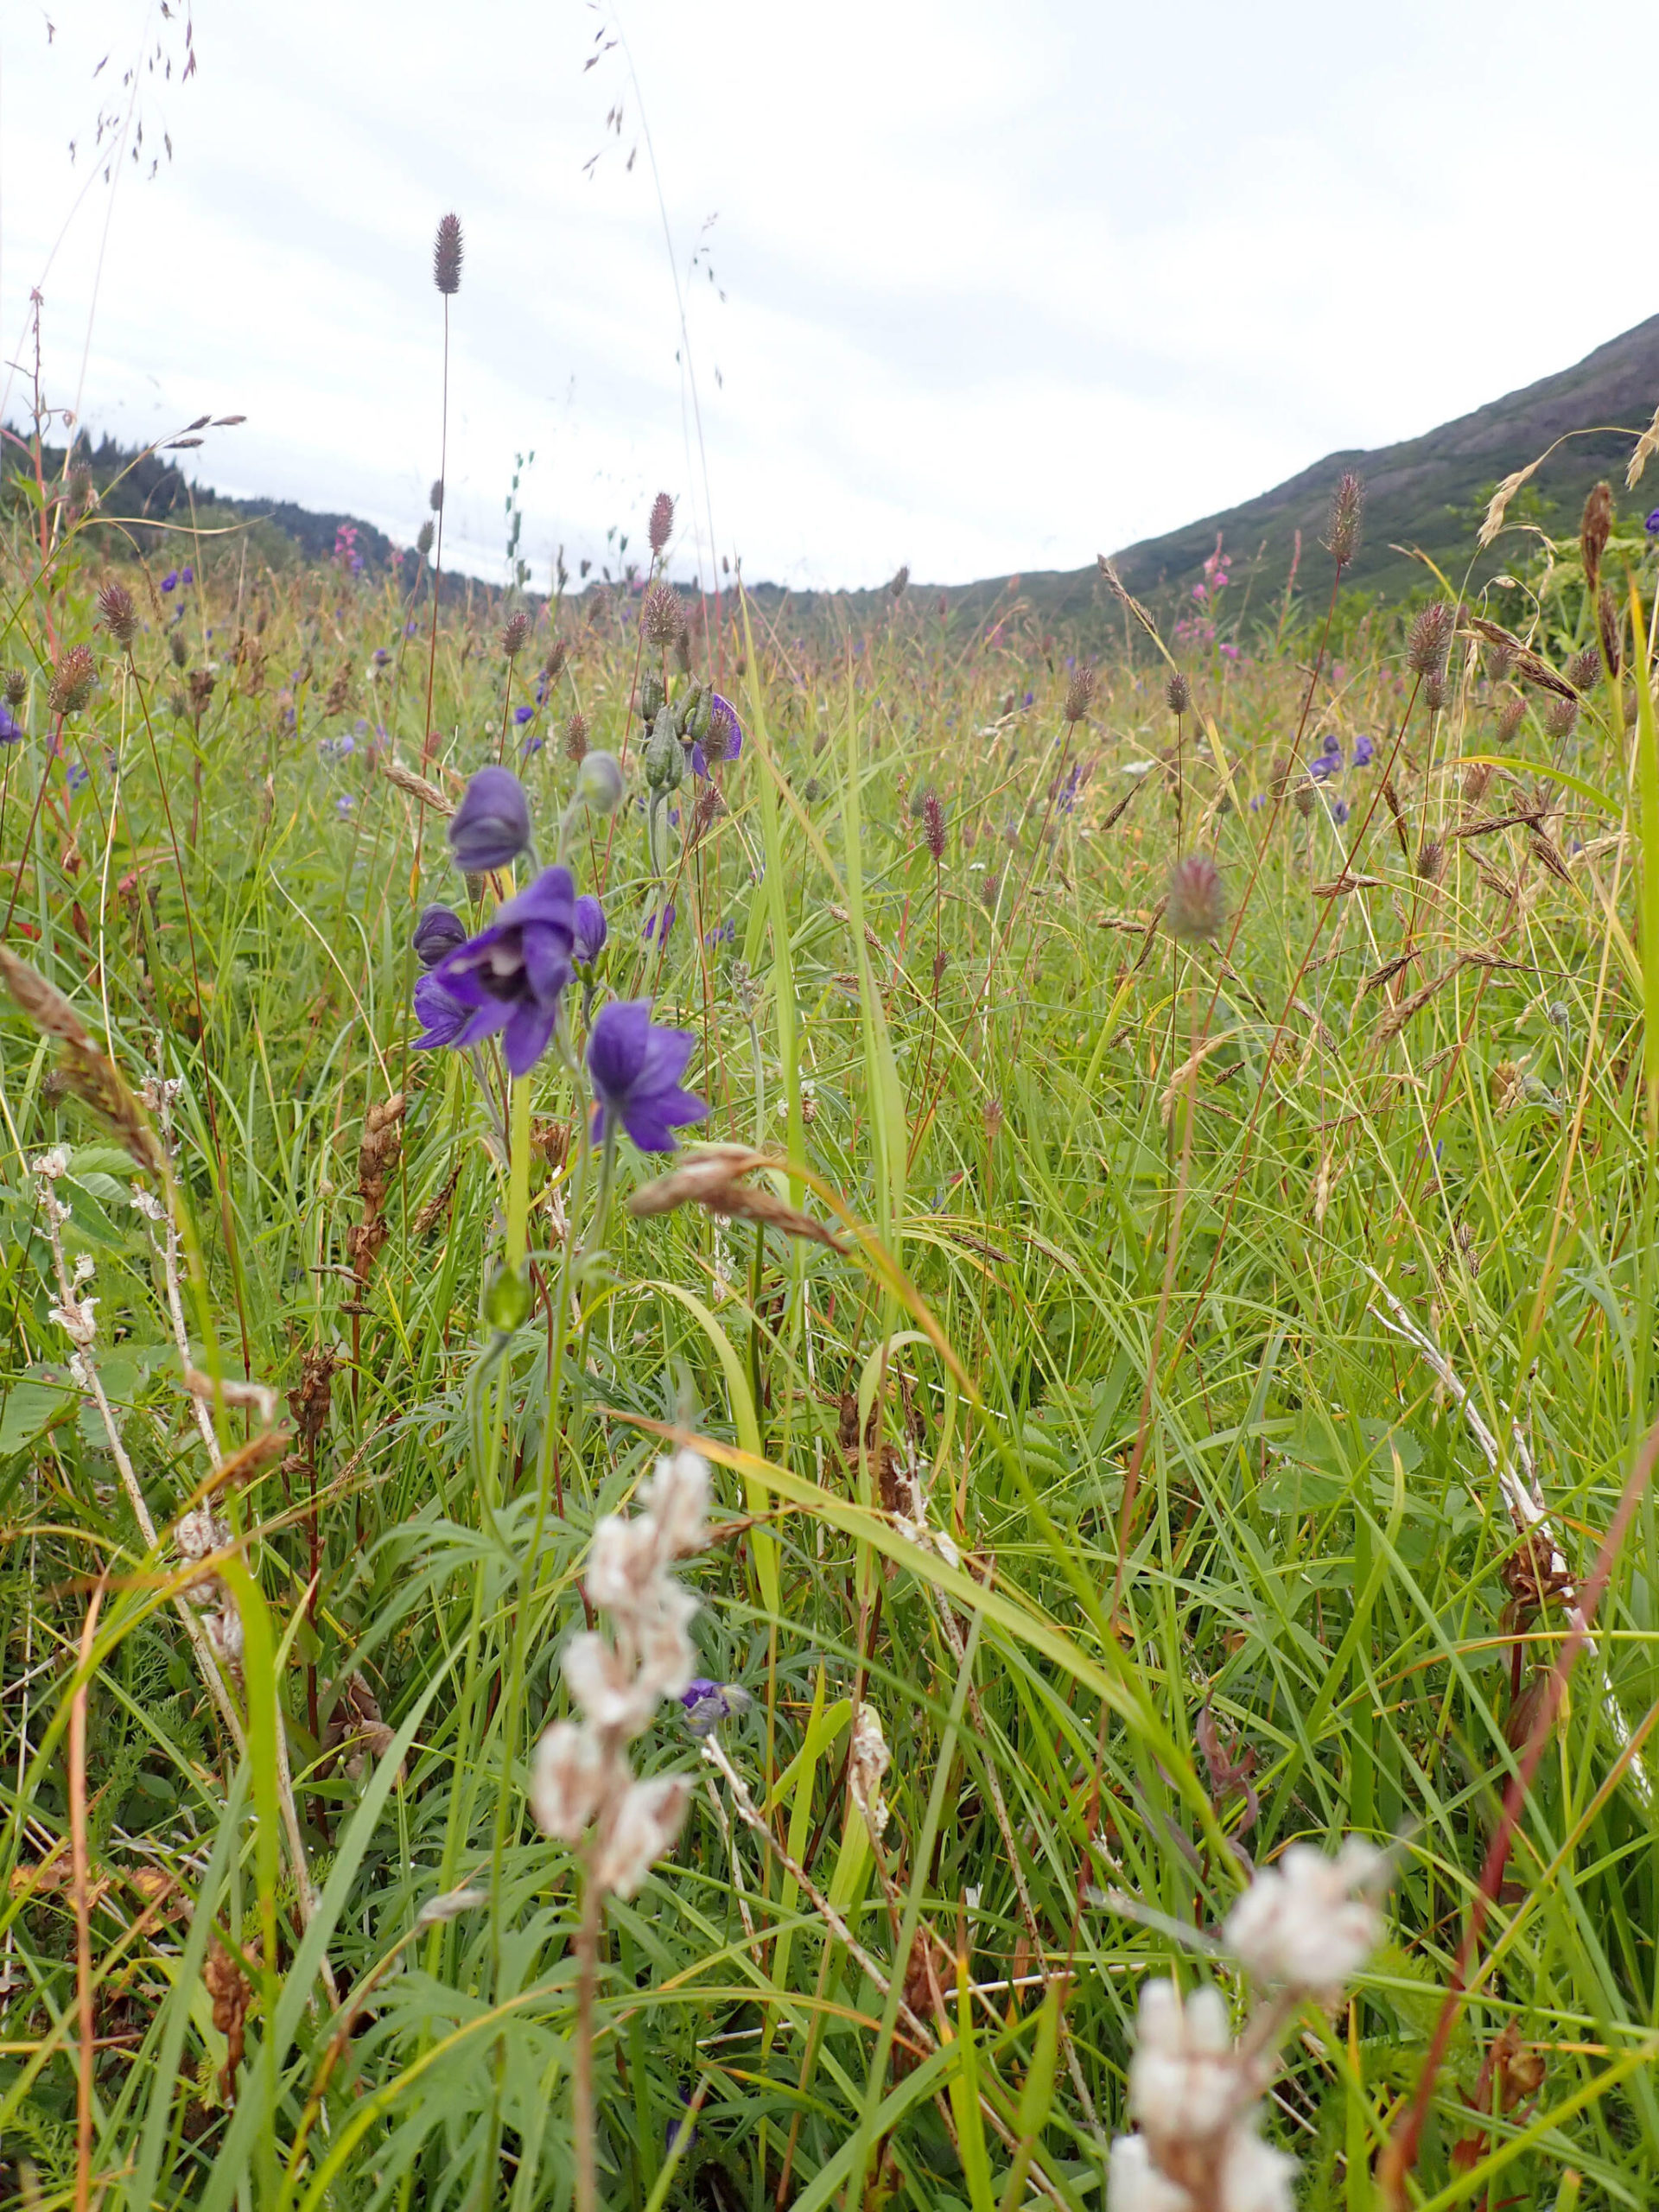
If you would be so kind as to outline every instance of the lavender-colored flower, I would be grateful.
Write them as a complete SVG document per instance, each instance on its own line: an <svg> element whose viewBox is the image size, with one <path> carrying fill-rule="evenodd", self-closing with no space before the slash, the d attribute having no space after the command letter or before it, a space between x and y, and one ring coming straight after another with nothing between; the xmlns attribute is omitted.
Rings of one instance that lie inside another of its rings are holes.
<svg viewBox="0 0 1659 2212"><path fill-rule="evenodd" d="M1350 817L1351 810L1349 803L1344 799L1338 798L1332 802L1331 811L1332 821L1339 826L1346 823Z"/></svg>
<svg viewBox="0 0 1659 2212"><path fill-rule="evenodd" d="M423 1050L449 1047L458 1044L461 1033L472 1019L474 1009L444 987L435 974L421 975L414 986L413 1006L416 1018L423 1024L423 1033L414 1040L414 1048Z"/></svg>
<svg viewBox="0 0 1659 2212"><path fill-rule="evenodd" d="M1656 507L1645 517L1644 528L1649 535L1659 536L1659 507Z"/></svg>
<svg viewBox="0 0 1659 2212"><path fill-rule="evenodd" d="M733 941L735 937L735 921L728 920L709 930L705 936L705 944L711 948L718 947L721 944Z"/></svg>
<svg viewBox="0 0 1659 2212"><path fill-rule="evenodd" d="M522 704L514 710L513 719L516 724L522 726L533 719L535 709L528 704Z"/></svg>
<svg viewBox="0 0 1659 2212"><path fill-rule="evenodd" d="M664 943L674 925L677 911L675 903L671 899L661 912L662 937ZM658 932L659 916L658 911L654 910L645 922L643 934L647 943L655 938Z"/></svg>
<svg viewBox="0 0 1659 2212"><path fill-rule="evenodd" d="M578 965L589 968L597 959L607 939L607 924L600 899L593 894L582 894L575 902L574 957Z"/></svg>
<svg viewBox="0 0 1659 2212"><path fill-rule="evenodd" d="M21 741L25 734L22 724L17 721L7 705L0 702L0 745L10 745Z"/></svg>
<svg viewBox="0 0 1659 2212"><path fill-rule="evenodd" d="M467 874L485 874L509 866L530 844L531 830L528 801L522 785L508 768L489 764L474 773L447 831L454 863Z"/></svg>
<svg viewBox="0 0 1659 2212"><path fill-rule="evenodd" d="M752 1702L749 1693L739 1685L717 1682L709 1678L694 1677L681 1695L687 1726L692 1734L700 1738L708 1736L721 1720L748 1711Z"/></svg>
<svg viewBox="0 0 1659 2212"><path fill-rule="evenodd" d="M699 741L692 746L690 758L694 775L707 778L709 760L729 763L740 758L745 735L735 709L721 694L714 693L709 700L710 731L707 745Z"/></svg>
<svg viewBox="0 0 1659 2212"><path fill-rule="evenodd" d="M467 1046L502 1031L506 1063L513 1077L524 1077L547 1047L558 1017L563 994L572 978L575 922L575 890L569 869L558 866L545 870L522 892L499 908L490 926L447 956L432 972L434 981L474 1011L454 1043Z"/></svg>
<svg viewBox="0 0 1659 2212"><path fill-rule="evenodd" d="M595 1135L620 1120L635 1146L644 1153L675 1150L674 1129L703 1120L709 1109L702 1098L683 1089L679 1082L696 1040L691 1032L657 1027L651 1021L649 1001L611 1001L600 1010L589 1037L586 1058L596 1098Z"/></svg>
<svg viewBox="0 0 1659 2212"><path fill-rule="evenodd" d="M429 905L419 916L412 937L413 948L423 968L432 969L467 941L467 928L460 916L446 906L436 903Z"/></svg>
<svg viewBox="0 0 1659 2212"><path fill-rule="evenodd" d="M77 761L67 764L67 779L68 789L71 793L77 793L86 786L89 780L89 772L82 763Z"/></svg>
<svg viewBox="0 0 1659 2212"><path fill-rule="evenodd" d="M194 582L194 574L193 567L186 564L180 572L180 582L187 587Z"/></svg>
<svg viewBox="0 0 1659 2212"><path fill-rule="evenodd" d="M162 578L160 588L163 594L171 593L178 585L180 580L177 570L170 570Z"/></svg>
<svg viewBox="0 0 1659 2212"><path fill-rule="evenodd" d="M377 647L372 657L373 664L378 668L384 667L389 664L391 655L386 647Z"/></svg>
<svg viewBox="0 0 1659 2212"><path fill-rule="evenodd" d="M1356 738L1353 754L1353 766L1357 768L1366 766L1372 761L1375 753L1374 742L1369 734L1362 733Z"/></svg>
<svg viewBox="0 0 1659 2212"><path fill-rule="evenodd" d="M335 801L336 813L344 818L350 815L354 806L354 799L351 794L341 794Z"/></svg>

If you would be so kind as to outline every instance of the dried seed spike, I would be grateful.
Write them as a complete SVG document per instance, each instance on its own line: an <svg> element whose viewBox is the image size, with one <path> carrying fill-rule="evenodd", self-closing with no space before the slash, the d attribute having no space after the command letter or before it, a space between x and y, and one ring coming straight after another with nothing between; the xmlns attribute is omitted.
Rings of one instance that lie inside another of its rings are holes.
<svg viewBox="0 0 1659 2212"><path fill-rule="evenodd" d="M435 287L447 297L459 291L463 253L461 228L458 216L451 213L444 215L438 225L434 245L433 273Z"/></svg>
<svg viewBox="0 0 1659 2212"><path fill-rule="evenodd" d="M664 491L657 493L651 508L648 526L648 539L652 557L660 557L672 535L675 505L672 497Z"/></svg>
<svg viewBox="0 0 1659 2212"><path fill-rule="evenodd" d="M1062 715L1069 724L1074 724L1085 717L1095 692L1096 678L1094 668L1080 660L1071 672Z"/></svg>
<svg viewBox="0 0 1659 2212"><path fill-rule="evenodd" d="M1356 473L1350 471L1343 474L1332 496L1329 527L1328 548L1339 570L1352 563L1358 549L1364 495L1363 481Z"/></svg>
<svg viewBox="0 0 1659 2212"><path fill-rule="evenodd" d="M1623 611L1611 587L1604 586L1599 595L1598 614L1600 644L1608 675L1616 683L1621 672L1624 619Z"/></svg>
<svg viewBox="0 0 1659 2212"><path fill-rule="evenodd" d="M1614 504L1611 486L1605 480L1595 484L1586 500L1581 523L1580 549L1587 588L1593 596L1599 588L1602 557L1611 532L1614 518Z"/></svg>
<svg viewBox="0 0 1659 2212"><path fill-rule="evenodd" d="M48 690L48 706L54 715L64 716L81 711L91 699L96 679L96 664L89 646L79 643L64 652L54 667Z"/></svg>
<svg viewBox="0 0 1659 2212"><path fill-rule="evenodd" d="M143 1109L105 1053L97 1046L67 998L35 969L0 944L0 975L19 1007L43 1033L55 1039L62 1047L61 1072L68 1089L106 1123L137 1167L153 1175L165 1174L165 1157Z"/></svg>

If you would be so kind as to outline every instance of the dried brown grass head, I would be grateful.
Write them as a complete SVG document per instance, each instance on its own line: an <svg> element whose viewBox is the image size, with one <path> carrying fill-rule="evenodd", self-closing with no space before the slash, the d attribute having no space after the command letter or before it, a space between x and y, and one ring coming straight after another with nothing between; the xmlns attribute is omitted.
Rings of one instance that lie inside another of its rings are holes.
<svg viewBox="0 0 1659 2212"><path fill-rule="evenodd" d="M116 642L124 647L130 647L137 632L138 620L130 593L119 582L111 582L101 588L98 596L99 618Z"/></svg>
<svg viewBox="0 0 1659 2212"><path fill-rule="evenodd" d="M1358 550L1364 493L1362 479L1354 472L1344 473L1332 496L1329 521L1328 548L1339 569L1350 565Z"/></svg>
<svg viewBox="0 0 1659 2212"><path fill-rule="evenodd" d="M565 725L564 738L564 751L567 758L573 763L578 765L585 759L588 747L588 727L586 716L579 708L573 710Z"/></svg>
<svg viewBox="0 0 1659 2212"><path fill-rule="evenodd" d="M54 666L48 690L48 704L53 714L63 717L79 712L86 707L92 696L97 677L96 664L90 648L83 643L71 646L61 655Z"/></svg>
<svg viewBox="0 0 1659 2212"><path fill-rule="evenodd" d="M1593 595L1599 588L1602 559L1612 530L1615 515L1613 496L1610 484L1604 480L1594 486L1586 499L1581 519L1580 550L1587 587Z"/></svg>
<svg viewBox="0 0 1659 2212"><path fill-rule="evenodd" d="M65 995L26 963L0 944L0 973L12 998L35 1027L60 1046L60 1071L66 1088L89 1107L107 1125L137 1167L153 1175L165 1175L165 1154L142 1108L106 1054L98 1046Z"/></svg>
<svg viewBox="0 0 1659 2212"><path fill-rule="evenodd" d="M1096 680L1096 670L1080 659L1071 672L1063 708L1063 716L1067 724L1074 724L1083 720L1087 715L1095 693Z"/></svg>
<svg viewBox="0 0 1659 2212"><path fill-rule="evenodd" d="M849 1249L826 1225L789 1205L765 1184L752 1184L747 1179L761 1170L780 1168L785 1163L744 1145L712 1145L688 1154L680 1165L632 1193L627 1209L637 1217L657 1217L691 1203L721 1218L747 1220L842 1253Z"/></svg>
<svg viewBox="0 0 1659 2212"><path fill-rule="evenodd" d="M15 712L22 707L27 696L29 687L29 678L26 671L16 668L7 668L0 677L0 689L10 709Z"/></svg>
<svg viewBox="0 0 1659 2212"><path fill-rule="evenodd" d="M1412 622L1407 645L1407 666L1421 679L1444 674L1454 628L1454 611L1446 601L1436 601L1421 609Z"/></svg>
<svg viewBox="0 0 1659 2212"><path fill-rule="evenodd" d="M500 645L503 654L510 660L515 658L524 648L529 638L531 630L531 617L525 610L518 609L510 614L503 626L500 637Z"/></svg>
<svg viewBox="0 0 1659 2212"><path fill-rule="evenodd" d="M1170 710L1179 717L1189 711L1192 705L1192 695L1189 679L1184 671L1178 669L1170 671L1166 686L1166 699Z"/></svg>
<svg viewBox="0 0 1659 2212"><path fill-rule="evenodd" d="M647 642L660 648L675 645L684 631L684 616L679 595L671 585L661 582L647 591L641 611L641 626Z"/></svg>
<svg viewBox="0 0 1659 2212"><path fill-rule="evenodd" d="M659 557L666 548L673 531L675 504L671 495L664 491L658 493L652 502L648 522L648 540L652 557Z"/></svg>
<svg viewBox="0 0 1659 2212"><path fill-rule="evenodd" d="M1611 588L1604 585L1599 596L1598 623L1601 650L1610 679L1617 683L1621 671L1624 626L1624 610Z"/></svg>

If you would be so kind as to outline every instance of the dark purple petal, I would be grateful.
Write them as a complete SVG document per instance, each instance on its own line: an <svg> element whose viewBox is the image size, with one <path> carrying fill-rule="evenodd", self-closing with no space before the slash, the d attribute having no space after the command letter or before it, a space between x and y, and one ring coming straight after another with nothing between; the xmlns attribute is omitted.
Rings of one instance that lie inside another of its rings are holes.
<svg viewBox="0 0 1659 2212"><path fill-rule="evenodd" d="M601 1008L592 1027L586 1056L595 1093L603 1106L617 1106L640 1071L648 1047L651 1026L649 1001L613 1001Z"/></svg>
<svg viewBox="0 0 1659 2212"><path fill-rule="evenodd" d="M549 1044L557 1019L557 1002L545 1008L531 1003L521 1003L508 1018L504 1035L504 1052L509 1071L515 1078L527 1075Z"/></svg>
<svg viewBox="0 0 1659 2212"><path fill-rule="evenodd" d="M531 842L531 823L527 797L517 778L505 767L489 764L474 773L447 831L455 864L468 874L485 874L510 865Z"/></svg>
<svg viewBox="0 0 1659 2212"><path fill-rule="evenodd" d="M469 1007L431 974L422 976L416 982L413 995L413 1008L424 1033L414 1041L416 1049L442 1048L454 1045L469 1017Z"/></svg>
<svg viewBox="0 0 1659 2212"><path fill-rule="evenodd" d="M442 904L428 905L420 916L412 936L415 953L423 967L433 968L467 941L467 926L459 915Z"/></svg>
<svg viewBox="0 0 1659 2212"><path fill-rule="evenodd" d="M575 958L584 965L589 965L597 959L607 939L607 924L600 899L592 894L584 894L575 900L574 948Z"/></svg>

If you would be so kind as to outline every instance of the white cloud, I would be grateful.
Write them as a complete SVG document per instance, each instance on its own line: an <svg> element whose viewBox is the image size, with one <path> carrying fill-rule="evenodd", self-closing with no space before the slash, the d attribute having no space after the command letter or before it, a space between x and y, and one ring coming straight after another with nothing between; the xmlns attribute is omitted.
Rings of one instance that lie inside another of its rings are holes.
<svg viewBox="0 0 1659 2212"><path fill-rule="evenodd" d="M658 485L680 495L684 570L708 532L753 575L868 583L906 560L928 580L1065 565L1247 496L1334 448L1404 437L1575 359L1651 306L1587 281L1582 195L1560 186L1560 14L1515 0L1497 37L1488 12L1408 0L1378 16L1287 0L1151 10L1126 0L845 0L834 12L736 0L716 10L628 0L620 17L588 6L504 0L464 18L429 0L257 10L219 3L198 22L199 79L141 88L147 160L168 126L177 158L153 186L127 172L116 192L87 362L83 412L93 428L148 436L210 408L251 417L201 450L206 481L363 513L408 538L437 470L442 315L428 263L436 215L460 208L468 255L452 320L448 543L481 573L499 574L512 456L530 450L524 544L543 575L554 546L603 558L611 525L639 540ZM77 0L48 45L42 15L21 9L0 35L0 334L14 362L29 300L85 175L94 105L143 46L178 37L138 0ZM43 283L48 396L65 405L77 390L109 194L86 194ZM1611 57L1634 84L1659 60L1659 17L1633 0L1580 0L1574 48ZM1516 238L1549 283L1545 313L1508 276ZM676 302L684 297L702 453Z"/></svg>

